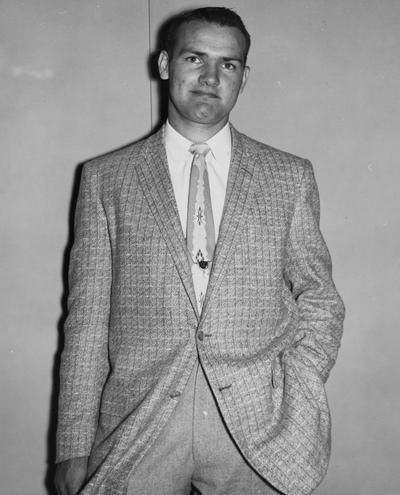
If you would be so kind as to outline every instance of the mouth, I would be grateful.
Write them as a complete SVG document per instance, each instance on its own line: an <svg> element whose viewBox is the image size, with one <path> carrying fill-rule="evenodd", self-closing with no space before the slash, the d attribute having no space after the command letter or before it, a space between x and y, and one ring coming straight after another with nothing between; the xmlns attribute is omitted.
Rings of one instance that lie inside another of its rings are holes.
<svg viewBox="0 0 400 495"><path fill-rule="evenodd" d="M219 97L217 94L209 92L198 90L194 90L191 92L195 95L210 98L218 99Z"/></svg>

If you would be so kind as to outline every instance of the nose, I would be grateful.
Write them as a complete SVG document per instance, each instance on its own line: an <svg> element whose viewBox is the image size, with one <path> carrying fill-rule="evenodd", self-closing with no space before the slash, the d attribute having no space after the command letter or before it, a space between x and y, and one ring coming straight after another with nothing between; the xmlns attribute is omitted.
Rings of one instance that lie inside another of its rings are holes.
<svg viewBox="0 0 400 495"><path fill-rule="evenodd" d="M214 87L219 85L219 79L218 66L212 63L208 63L204 65L199 79L201 84Z"/></svg>

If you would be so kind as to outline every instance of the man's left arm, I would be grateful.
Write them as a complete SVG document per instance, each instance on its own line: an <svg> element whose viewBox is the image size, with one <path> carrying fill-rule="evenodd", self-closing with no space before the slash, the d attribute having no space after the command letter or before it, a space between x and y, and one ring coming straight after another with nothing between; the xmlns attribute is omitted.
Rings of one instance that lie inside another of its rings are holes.
<svg viewBox="0 0 400 495"><path fill-rule="evenodd" d="M319 195L312 167L310 162L305 161L303 174L297 194L294 214L292 220L288 242L288 261L285 275L290 282L292 293L299 310L300 320L295 340L295 354L307 366L313 366L325 383L336 360L343 329L344 305L336 289L332 279L332 271L331 258L319 228L320 214Z"/></svg>

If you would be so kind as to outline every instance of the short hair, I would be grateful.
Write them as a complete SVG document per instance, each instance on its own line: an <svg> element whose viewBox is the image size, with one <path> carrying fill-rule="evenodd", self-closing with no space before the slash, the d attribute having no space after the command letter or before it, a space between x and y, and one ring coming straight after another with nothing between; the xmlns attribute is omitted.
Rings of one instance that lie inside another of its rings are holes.
<svg viewBox="0 0 400 495"><path fill-rule="evenodd" d="M167 23L162 41L162 47L168 54L172 58L177 42L179 28L184 24L195 21L206 22L216 24L220 26L234 27L238 28L245 38L244 64L246 63L248 53L250 48L251 38L240 16L232 9L224 7L205 7L192 10L184 11L171 18Z"/></svg>

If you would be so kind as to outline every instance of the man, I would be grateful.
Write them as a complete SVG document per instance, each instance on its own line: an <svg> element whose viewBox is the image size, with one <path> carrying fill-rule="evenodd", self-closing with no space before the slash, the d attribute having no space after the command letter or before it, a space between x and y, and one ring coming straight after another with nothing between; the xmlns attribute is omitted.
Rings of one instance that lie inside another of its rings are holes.
<svg viewBox="0 0 400 495"><path fill-rule="evenodd" d="M341 336L344 307L331 279L330 258L319 229L319 200L311 165L307 161L252 140L229 125L229 115L249 76L246 60L251 40L239 16L225 8L204 8L182 14L172 21L159 60L160 77L169 83L168 122L150 138L89 162L84 168L77 207L75 241L71 256L69 309L62 360L56 484L61 495L82 494L184 495L194 487L203 495L283 494L302 495L311 493L326 473L330 447L330 416L323 385L335 361Z"/></svg>

